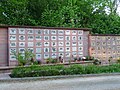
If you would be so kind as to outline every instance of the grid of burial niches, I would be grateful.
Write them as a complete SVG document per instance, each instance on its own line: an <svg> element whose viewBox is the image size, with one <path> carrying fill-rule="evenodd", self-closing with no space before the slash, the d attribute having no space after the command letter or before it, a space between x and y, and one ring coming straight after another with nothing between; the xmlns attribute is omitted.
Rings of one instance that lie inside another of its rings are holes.
<svg viewBox="0 0 120 90"><path fill-rule="evenodd" d="M103 60L106 59L108 60L110 56L111 57L114 59L118 58L120 55L120 36L91 36L91 40L92 52L92 56L94 56L101 57Z"/></svg>
<svg viewBox="0 0 120 90"><path fill-rule="evenodd" d="M72 57L82 57L83 55L83 30L63 30L45 29L40 29L22 28L9 28L9 45L10 51L9 49L10 56L10 60L15 60L15 58L12 52L16 51L22 53L24 57L24 53L25 49L27 49L35 53L37 61L38 60L42 60L50 57L53 58L58 58L60 56L64 59L70 59Z"/></svg>

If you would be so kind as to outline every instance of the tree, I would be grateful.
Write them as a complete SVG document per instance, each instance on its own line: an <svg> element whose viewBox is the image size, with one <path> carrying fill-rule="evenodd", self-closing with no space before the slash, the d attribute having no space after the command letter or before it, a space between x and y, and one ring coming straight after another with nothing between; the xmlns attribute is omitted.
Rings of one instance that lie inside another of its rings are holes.
<svg viewBox="0 0 120 90"><path fill-rule="evenodd" d="M111 0L112 4L111 10L113 13L117 13L117 10L119 6L120 2L120 0Z"/></svg>
<svg viewBox="0 0 120 90"><path fill-rule="evenodd" d="M60 27L88 27L93 29L92 32L92 33L105 34L115 34L120 33L119 22L120 24L120 18L117 14L109 13L106 12L107 8L110 7L109 4L108 0L90 0L66 0L68 5L58 6L61 7L56 10L54 10L46 9L45 12L42 13L42 25L45 26L50 26L55 27L53 26Z"/></svg>
<svg viewBox="0 0 120 90"><path fill-rule="evenodd" d="M45 26L52 26L67 27L86 27L90 20L91 19L90 16L92 14L93 6L92 8L91 3L87 3L89 2L85 0L80 1L82 0L66 0L67 4L67 5L60 6L62 5L60 5L57 10L54 10L46 9L44 13L43 11L42 18L42 25Z"/></svg>
<svg viewBox="0 0 120 90"><path fill-rule="evenodd" d="M94 20L92 22L88 27L92 28L93 30L92 31L93 33L102 34L120 34L120 17L116 14L107 14L103 12L104 13L99 13L97 12L93 14L93 18L95 18L91 20Z"/></svg>
<svg viewBox="0 0 120 90"><path fill-rule="evenodd" d="M107 34L114 34L119 33L120 29L120 17L117 13L118 4L120 3L120 0L1 0L0 5L0 22L1 24L16 25L30 25L56 27L70 27L85 28L83 27L91 28L93 29L92 33Z"/></svg>
<svg viewBox="0 0 120 90"><path fill-rule="evenodd" d="M32 18L40 25L41 25L41 21L42 19L41 16L42 18L42 14L46 9L49 10L58 10L59 6L62 5L66 5L66 1L64 0L29 0L28 2L27 9L28 7L28 11Z"/></svg>
<svg viewBox="0 0 120 90"><path fill-rule="evenodd" d="M0 22L4 24L13 25L32 25L36 24L32 22L34 22L34 20L32 20L30 16L26 7L28 0L3 0L0 5L1 9L0 12L0 16L1 14L2 19L0 19L1 21Z"/></svg>

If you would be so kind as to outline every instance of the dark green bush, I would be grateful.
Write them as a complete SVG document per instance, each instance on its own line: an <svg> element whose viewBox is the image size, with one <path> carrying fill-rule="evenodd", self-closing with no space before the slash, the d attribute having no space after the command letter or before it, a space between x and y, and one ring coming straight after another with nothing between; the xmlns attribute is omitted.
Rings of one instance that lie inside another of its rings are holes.
<svg viewBox="0 0 120 90"><path fill-rule="evenodd" d="M33 65L25 67L17 67L14 69L13 70L11 74L12 77L31 77L46 76L50 76L63 75L67 75L82 74L90 74L105 73L111 73L120 72L120 64L112 64L114 65L104 66L88 65L84 66L80 65L74 65L66 66L66 67L63 65L46 66L37 66Z"/></svg>
<svg viewBox="0 0 120 90"><path fill-rule="evenodd" d="M86 66L84 68L84 72L82 73L86 74L90 74L99 73L100 72L99 67L100 66L91 65Z"/></svg>

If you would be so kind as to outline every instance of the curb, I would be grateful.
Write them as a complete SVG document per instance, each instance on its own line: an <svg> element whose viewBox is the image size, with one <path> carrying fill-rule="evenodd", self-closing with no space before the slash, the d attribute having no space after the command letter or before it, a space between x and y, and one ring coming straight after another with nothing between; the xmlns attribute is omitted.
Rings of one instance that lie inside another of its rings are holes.
<svg viewBox="0 0 120 90"><path fill-rule="evenodd" d="M94 77L107 76L113 76L120 75L120 73L103 73L101 74L89 74L75 75L69 75L55 76L50 76L36 77L32 77L18 78L9 78L5 79L7 78L3 79L5 78L1 79L0 78L0 83L7 82L22 82L29 81L33 81L42 80L40 81L51 80L61 79L74 78L79 78L90 77Z"/></svg>

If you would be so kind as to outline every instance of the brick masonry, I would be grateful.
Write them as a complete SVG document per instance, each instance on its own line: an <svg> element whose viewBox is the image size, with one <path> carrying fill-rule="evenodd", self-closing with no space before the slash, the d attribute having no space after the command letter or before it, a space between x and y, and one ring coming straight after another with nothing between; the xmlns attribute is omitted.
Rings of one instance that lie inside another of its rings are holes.
<svg viewBox="0 0 120 90"><path fill-rule="evenodd" d="M7 66L8 64L8 32L7 28L0 28L0 66Z"/></svg>

